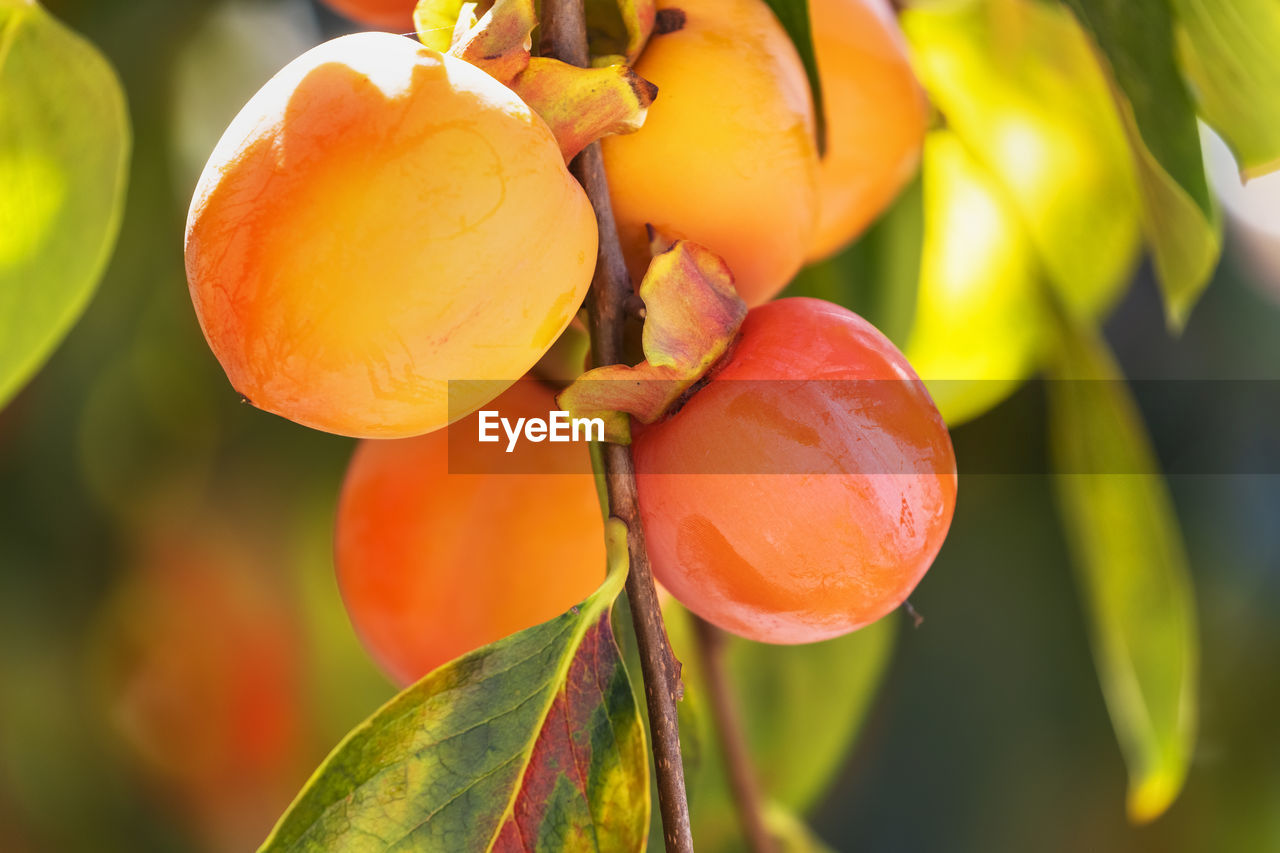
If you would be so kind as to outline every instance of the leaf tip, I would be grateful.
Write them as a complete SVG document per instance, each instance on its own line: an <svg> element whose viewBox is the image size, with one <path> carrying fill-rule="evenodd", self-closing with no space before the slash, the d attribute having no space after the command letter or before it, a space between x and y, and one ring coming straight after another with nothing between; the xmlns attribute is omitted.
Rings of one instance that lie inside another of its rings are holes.
<svg viewBox="0 0 1280 853"><path fill-rule="evenodd" d="M1127 799L1127 814L1131 823L1140 825L1149 823L1162 815L1175 800L1181 789L1181 779L1170 772L1157 772L1140 779L1136 779L1131 783Z"/></svg>

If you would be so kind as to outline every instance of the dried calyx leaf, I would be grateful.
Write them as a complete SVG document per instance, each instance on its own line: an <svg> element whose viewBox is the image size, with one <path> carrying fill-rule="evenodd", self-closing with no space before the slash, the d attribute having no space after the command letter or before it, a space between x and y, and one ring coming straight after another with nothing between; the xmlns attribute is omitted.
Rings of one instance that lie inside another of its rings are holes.
<svg viewBox="0 0 1280 853"><path fill-rule="evenodd" d="M558 397L559 406L576 417L599 417L605 420L605 439L617 443L630 443L628 413L643 423L653 423L688 398L729 352L748 310L733 286L733 275L722 258L700 245L682 240L670 242L650 228L652 260L639 289L645 308L643 343L645 360L635 366L619 365L601 366L585 373Z"/></svg>
<svg viewBox="0 0 1280 853"><path fill-rule="evenodd" d="M529 65L531 56L531 35L538 22L533 0L496 0L486 13L472 26L463 30L461 25L465 18L459 18L459 27L449 51L452 55L480 68L509 87Z"/></svg>
<svg viewBox="0 0 1280 853"><path fill-rule="evenodd" d="M551 58L531 57L532 33L538 22L534 0L497 0L477 19L477 4L460 0L420 0L414 14L419 40L425 45L469 62L512 89L544 119L556 137L566 161L601 136L638 131L658 90L639 76L628 66L618 63L582 69ZM653 9L650 0L633 0L630 12L622 11L629 43L634 37L642 45L652 27Z"/></svg>
<svg viewBox="0 0 1280 853"><path fill-rule="evenodd" d="M657 87L640 77L627 65L613 65L601 68L578 68L550 58L534 57L528 66L510 85L550 126L567 161L592 142L605 135L635 132L642 126L647 110L657 93Z"/></svg>

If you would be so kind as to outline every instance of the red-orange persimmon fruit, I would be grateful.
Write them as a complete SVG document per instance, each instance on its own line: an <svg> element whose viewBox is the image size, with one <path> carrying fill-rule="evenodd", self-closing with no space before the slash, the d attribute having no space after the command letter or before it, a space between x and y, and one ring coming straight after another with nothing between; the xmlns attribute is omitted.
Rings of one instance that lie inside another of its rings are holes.
<svg viewBox="0 0 1280 853"><path fill-rule="evenodd" d="M335 538L335 558L340 589L354 628L374 659L397 682L404 686L458 656L561 614L589 596L603 580L606 566L602 515L582 444L538 445L576 458L539 473L507 473L466 457L480 447L470 443L478 428L475 414L448 430L408 439L361 442L351 462L340 497ZM506 417L544 417L556 407L552 393L537 383L522 380L488 406ZM450 438L461 445L450 452Z"/></svg>
<svg viewBox="0 0 1280 853"><path fill-rule="evenodd" d="M324 4L350 20L371 27L401 33L413 32L413 13L417 0L323 0Z"/></svg>
<svg viewBox="0 0 1280 853"><path fill-rule="evenodd" d="M634 444L641 512L655 575L677 599L706 620L749 639L774 643L800 643L832 638L873 622L896 608L919 582L943 543L953 514L957 481L954 455L947 428L922 383L893 344L859 315L822 300L792 297L750 310L728 362L674 416L638 431Z"/></svg>

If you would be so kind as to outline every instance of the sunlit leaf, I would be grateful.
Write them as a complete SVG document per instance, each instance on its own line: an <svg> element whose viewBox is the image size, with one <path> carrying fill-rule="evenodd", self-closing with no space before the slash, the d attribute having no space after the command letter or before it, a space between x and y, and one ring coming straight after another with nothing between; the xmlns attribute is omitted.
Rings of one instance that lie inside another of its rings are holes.
<svg viewBox="0 0 1280 853"><path fill-rule="evenodd" d="M954 425L975 417L1004 399L1039 366L1046 325L1043 272L1019 211L952 130L937 130L927 136L923 153L924 239L914 323L904 351L948 423Z"/></svg>
<svg viewBox="0 0 1280 853"><path fill-rule="evenodd" d="M1175 61L1173 20L1166 0L1065 0L1092 36L1108 62L1121 115L1137 163L1145 233L1165 297L1166 313L1174 328L1181 328L1215 267L1221 248L1221 222L1204 174L1194 108Z"/></svg>
<svg viewBox="0 0 1280 853"><path fill-rule="evenodd" d="M419 0L413 11L413 19L417 38L427 47L442 53L447 52L452 45L454 31L467 0ZM469 12L469 17L475 13Z"/></svg>
<svg viewBox="0 0 1280 853"><path fill-rule="evenodd" d="M124 203L130 134L124 96L115 72L93 46L57 21L32 0L0 0L0 183L0 405L4 404L43 363L84 309L108 261L117 234Z"/></svg>
<svg viewBox="0 0 1280 853"><path fill-rule="evenodd" d="M845 761L880 684L893 648L897 617L889 617L849 635L819 643L794 646L767 645L729 636L725 649L725 665L761 790L783 823L803 825L797 817L816 805ZM686 699L699 709L689 720L700 728L687 736L698 744L699 759L688 775L694 834L699 851L741 850L739 819L728 786L714 721L704 694L702 667L689 613L674 602L663 608L672 644L683 665Z"/></svg>
<svg viewBox="0 0 1280 853"><path fill-rule="evenodd" d="M1099 337L1063 321L1059 356L1050 387L1051 436L1060 504L1091 624L1094 656L1107 705L1129 770L1128 813L1134 821L1147 821L1161 814L1178 795L1187 774L1196 728L1198 652L1193 595L1184 547L1173 508L1136 407L1117 367Z"/></svg>
<svg viewBox="0 0 1280 853"><path fill-rule="evenodd" d="M1245 178L1255 177L1280 168L1280 5L1272 0L1172 0L1177 19L1176 32L1179 58L1203 117L1224 137L1233 151Z"/></svg>
<svg viewBox="0 0 1280 853"><path fill-rule="evenodd" d="M796 48L804 66L809 83L816 121L815 126L818 148L821 153L826 151L826 122L820 77L818 71L816 53L813 42L808 0L765 0L781 23Z"/></svg>
<svg viewBox="0 0 1280 853"><path fill-rule="evenodd" d="M596 593L568 613L471 653L432 672L390 702L346 738L325 761L264 844L263 851L420 849L424 850L643 850L648 824L648 765L641 720L610 626L610 610L623 585L626 572L626 529L615 519L607 524L612 565L607 580Z"/></svg>
<svg viewBox="0 0 1280 853"><path fill-rule="evenodd" d="M1128 282L1140 242L1137 188L1126 137L1099 60L1073 16L1065 8L1032 0L986 0L964 4L915 8L903 15L903 28L910 42L917 72L945 121L999 185L1019 213L1046 272L1067 305L1081 317L1091 317L1106 309Z"/></svg>
<svg viewBox="0 0 1280 853"><path fill-rule="evenodd" d="M930 133L923 158L924 234L915 319L905 350L949 423L955 425L980 414L1004 399L1041 365L1048 331L1046 285L1078 316L1092 318L1106 311L1128 283L1140 240L1137 180L1122 123L1098 58L1072 15L1061 7L1028 0L971 0L967 2L913 7L902 18L915 66L928 93L945 118L946 128Z"/></svg>

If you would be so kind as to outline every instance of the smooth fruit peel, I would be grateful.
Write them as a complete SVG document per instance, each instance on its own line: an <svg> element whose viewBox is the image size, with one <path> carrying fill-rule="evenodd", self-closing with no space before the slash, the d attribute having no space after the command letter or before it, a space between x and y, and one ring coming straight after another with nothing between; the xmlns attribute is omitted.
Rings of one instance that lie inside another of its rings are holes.
<svg viewBox="0 0 1280 853"><path fill-rule="evenodd" d="M549 128L516 95L480 70L400 37L366 32L329 41L292 62L255 95L223 136L201 178L188 220L186 263L193 301L204 333L235 388L256 406L318 429L362 437L404 437L437 429L449 421L448 380L515 380L537 361L573 317L590 283L598 239L590 203L565 167ZM454 397L454 416L488 402Z"/></svg>

